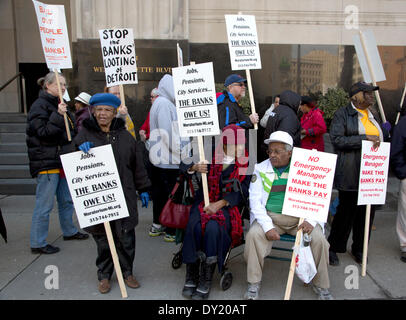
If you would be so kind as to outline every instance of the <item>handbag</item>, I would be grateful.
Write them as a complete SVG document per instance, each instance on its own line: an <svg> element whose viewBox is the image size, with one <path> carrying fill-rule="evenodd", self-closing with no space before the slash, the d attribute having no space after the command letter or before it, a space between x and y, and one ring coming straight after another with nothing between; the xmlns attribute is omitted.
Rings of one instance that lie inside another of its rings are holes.
<svg viewBox="0 0 406 320"><path fill-rule="evenodd" d="M176 183L160 215L159 221L163 225L170 228L181 229L185 229L189 220L190 210L192 206L194 199L194 188L191 179L183 177L183 175L178 178ZM183 187L183 191L180 195L178 190L181 185Z"/></svg>

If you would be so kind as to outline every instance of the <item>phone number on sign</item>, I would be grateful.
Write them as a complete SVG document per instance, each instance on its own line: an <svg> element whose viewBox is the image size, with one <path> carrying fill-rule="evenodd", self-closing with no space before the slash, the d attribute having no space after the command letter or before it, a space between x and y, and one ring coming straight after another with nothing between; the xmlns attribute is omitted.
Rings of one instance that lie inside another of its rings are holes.
<svg viewBox="0 0 406 320"><path fill-rule="evenodd" d="M114 213L110 213L93 217L89 219L90 223L96 222L109 219L109 218L113 218L117 216L119 216L119 212L112 212Z"/></svg>

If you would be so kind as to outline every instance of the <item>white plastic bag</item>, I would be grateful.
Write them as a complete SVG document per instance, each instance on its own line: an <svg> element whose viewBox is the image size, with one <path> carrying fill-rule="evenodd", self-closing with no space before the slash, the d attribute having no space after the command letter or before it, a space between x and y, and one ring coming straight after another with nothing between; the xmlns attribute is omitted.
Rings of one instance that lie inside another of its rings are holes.
<svg viewBox="0 0 406 320"><path fill-rule="evenodd" d="M311 250L310 245L304 246L303 234L301 240L299 247L293 249L296 253L296 264L295 271L297 276L306 284L310 282L313 278L316 275L317 271L314 260Z"/></svg>

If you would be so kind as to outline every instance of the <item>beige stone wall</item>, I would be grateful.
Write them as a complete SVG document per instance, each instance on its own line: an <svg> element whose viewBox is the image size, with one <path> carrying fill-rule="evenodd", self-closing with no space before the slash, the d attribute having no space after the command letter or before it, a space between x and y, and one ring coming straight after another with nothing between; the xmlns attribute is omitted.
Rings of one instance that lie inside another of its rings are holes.
<svg viewBox="0 0 406 320"><path fill-rule="evenodd" d="M215 0L190 0L189 21L190 42L201 43L222 43L227 42L226 28L224 18L224 14L237 14L240 10L244 14L255 15L257 26L259 42L265 44L310 44L349 45L353 44L352 35L358 31L346 29L345 22L349 15L345 10L350 5L356 6L359 11L358 17L360 30L372 29L379 45L406 45L406 17L406 1L398 0L275 0L253 0L249 1L225 0L221 1Z"/></svg>
<svg viewBox="0 0 406 320"><path fill-rule="evenodd" d="M12 0L2 0L0 3L0 37L2 45L0 52L0 85L2 85L6 82L18 72L17 68L16 53L16 45L13 14ZM15 81L0 92L0 112L19 112L18 87L17 82Z"/></svg>

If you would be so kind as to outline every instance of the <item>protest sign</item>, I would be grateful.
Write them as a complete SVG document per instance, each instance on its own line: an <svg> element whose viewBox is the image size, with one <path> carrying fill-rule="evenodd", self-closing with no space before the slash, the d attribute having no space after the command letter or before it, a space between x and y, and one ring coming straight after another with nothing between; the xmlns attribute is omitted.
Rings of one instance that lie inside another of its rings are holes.
<svg viewBox="0 0 406 320"><path fill-rule="evenodd" d="M111 145L107 145L90 149L88 155L80 151L67 154L61 156L62 163L80 227L83 228L109 221L120 219L129 216L125 199L117 169Z"/></svg>
<svg viewBox="0 0 406 320"><path fill-rule="evenodd" d="M318 151L314 149L310 150L298 148L294 148L291 159L288 179L282 211L283 214L300 218L298 225L300 225L307 219L317 221L322 223L327 221L329 207L334 178L337 155ZM296 250L293 250L284 300L290 300L291 290L296 263ZM299 247L302 235L302 229L299 229L296 235L294 249Z"/></svg>
<svg viewBox="0 0 406 320"><path fill-rule="evenodd" d="M335 170L337 155L324 152L320 152L314 149L310 150L298 148L294 148L291 160L288 181L286 189L282 214L323 222L327 221Z"/></svg>
<svg viewBox="0 0 406 320"><path fill-rule="evenodd" d="M66 23L65 11L63 5L49 5L33 0L39 27L40 35L47 67L55 72L59 98L60 102L63 102L63 97L59 79L58 70L63 69L72 68L71 58L68 34ZM67 135L68 141L71 141L71 136L67 116L65 112L64 117L65 127Z"/></svg>
<svg viewBox="0 0 406 320"><path fill-rule="evenodd" d="M52 5L44 4L38 1L33 0L34 5L38 22L40 35L47 67L52 70L57 69L67 69L72 68L71 56L68 33L66 22L64 6L62 5Z"/></svg>
<svg viewBox="0 0 406 320"><path fill-rule="evenodd" d="M370 30L363 32L360 30L358 35L354 35L353 39L358 59L363 75L365 83L372 83L375 87L377 82L386 80L386 79L381 60L379 54L374 36L372 31ZM383 122L386 122L386 119L382 104L380 97L379 90L374 91L378 105L381 116Z"/></svg>
<svg viewBox="0 0 406 320"><path fill-rule="evenodd" d="M362 268L361 275L366 277L366 270L368 250L369 231L371 207L372 204L384 204L386 199L386 194L388 175L390 151L390 143L381 142L379 148L373 148L373 141L362 141L361 157L359 185L357 205L366 205L366 209L364 233Z"/></svg>
<svg viewBox="0 0 406 320"><path fill-rule="evenodd" d="M365 82L369 83L376 82L385 81L386 79L384 71L381 60L379 54L375 38L372 30L368 30L358 34L354 34L353 39L354 45L356 52L363 76ZM368 59L369 59L372 69L371 71L368 64ZM364 41L365 46L361 43Z"/></svg>
<svg viewBox="0 0 406 320"><path fill-rule="evenodd" d="M260 55L255 16L249 15L243 15L240 11L238 15L225 15L231 64L233 70L246 70L247 83L249 94L252 115L256 113L251 77L250 70L253 69L262 69ZM258 124L254 123L254 129L258 130Z"/></svg>
<svg viewBox="0 0 406 320"><path fill-rule="evenodd" d="M111 145L92 148L87 154L80 151L67 154L61 156L61 160L80 227L83 228L103 223L104 225L106 234L122 296L123 298L127 298L127 294L119 261L111 229L109 222L129 216L128 210Z"/></svg>
<svg viewBox="0 0 406 320"><path fill-rule="evenodd" d="M180 136L184 137L214 135L220 134L218 119L218 115L212 62L199 64L174 68L172 70L174 84L175 96Z"/></svg>
<svg viewBox="0 0 406 320"><path fill-rule="evenodd" d="M232 70L240 70L261 69L261 62L258 39L257 33L255 16L251 15L225 15L229 49Z"/></svg>
<svg viewBox="0 0 406 320"><path fill-rule="evenodd" d="M357 205L378 204L385 204L386 196L389 162L390 152L390 143L382 142L377 149L373 148L373 142L364 140L362 142L361 161L360 170L359 185Z"/></svg>
<svg viewBox="0 0 406 320"><path fill-rule="evenodd" d="M107 87L118 85L131 84L138 84L138 79L136 61L136 57L134 41L133 30L131 29L105 29L99 31L103 60L103 64L105 69L106 83Z"/></svg>

